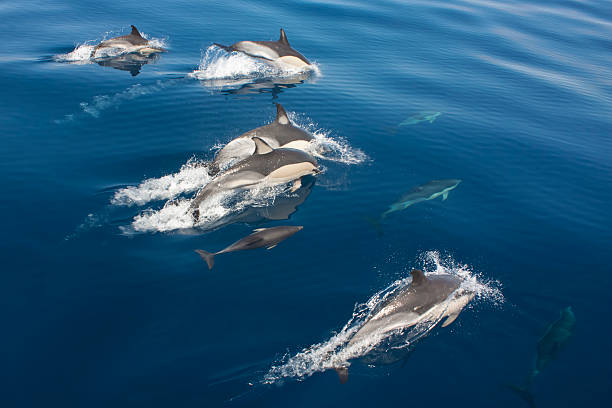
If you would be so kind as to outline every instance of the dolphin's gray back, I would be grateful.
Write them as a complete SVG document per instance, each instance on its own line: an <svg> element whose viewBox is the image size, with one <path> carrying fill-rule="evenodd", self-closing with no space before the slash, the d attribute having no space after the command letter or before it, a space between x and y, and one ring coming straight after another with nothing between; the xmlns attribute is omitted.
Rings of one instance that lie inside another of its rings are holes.
<svg viewBox="0 0 612 408"><path fill-rule="evenodd" d="M287 56L294 56L303 60L308 63L308 60L300 53L288 45L278 41L253 41L260 45L265 46L275 51L280 57Z"/></svg>
<svg viewBox="0 0 612 408"><path fill-rule="evenodd" d="M400 197L399 202L409 201L419 199L426 199L437 193L439 193L446 189L455 186L459 180L447 179L445 180L434 180L422 185L416 187L412 189L408 192Z"/></svg>
<svg viewBox="0 0 612 408"><path fill-rule="evenodd" d="M420 315L426 312L434 306L446 300L450 294L454 292L459 287L461 280L455 276L449 275L435 275L428 277L424 283L415 287L412 285L389 302L388 305L392 307L395 313L400 313L405 312L416 313Z"/></svg>
<svg viewBox="0 0 612 408"><path fill-rule="evenodd" d="M266 154L256 154L245 159L238 163L227 171L229 173L234 173L244 171L249 171L258 173L265 177L282 166L304 162L309 162L316 166L317 164L316 160L307 153L299 150L291 149L276 149Z"/></svg>
<svg viewBox="0 0 612 408"><path fill-rule="evenodd" d="M219 252L229 252L242 250L253 249L275 245L294 234L301 229L300 227L290 226L278 226L280 227L275 227L263 229L243 238L221 251Z"/></svg>
<svg viewBox="0 0 612 408"><path fill-rule="evenodd" d="M274 122L270 124L257 129L256 130L256 136L266 139L269 138L278 141L279 145L282 146L294 141L301 140L310 141L314 138L309 133L291 124L284 125Z"/></svg>

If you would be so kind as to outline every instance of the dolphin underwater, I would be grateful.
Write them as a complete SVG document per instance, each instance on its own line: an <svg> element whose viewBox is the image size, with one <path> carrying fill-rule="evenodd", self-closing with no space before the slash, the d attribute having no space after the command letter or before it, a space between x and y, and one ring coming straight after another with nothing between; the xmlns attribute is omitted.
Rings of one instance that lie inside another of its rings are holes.
<svg viewBox="0 0 612 408"><path fill-rule="evenodd" d="M297 232L304 228L301 226L279 226L277 227L255 229L253 233L239 240L222 250L214 253L210 253L206 251L198 249L195 250L206 262L209 268L212 269L214 264L214 257L219 254L237 251L267 247L268 250L273 248L279 243L295 234Z"/></svg>
<svg viewBox="0 0 612 408"><path fill-rule="evenodd" d="M557 358L560 352L572 337L576 321L576 319L571 307L566 307L560 311L560 317L548 326L543 336L538 340L536 348L536 357L533 369L527 378L524 386L508 385L508 388L518 394L531 407L535 407L534 399L531 387L536 376L553 360Z"/></svg>
<svg viewBox="0 0 612 408"><path fill-rule="evenodd" d="M132 30L130 34L113 38L106 40L95 46L90 55L90 58L93 58L98 50L104 48L117 48L138 53L144 55L149 55L161 52L166 52L166 49L152 46L148 40L143 37L135 26L131 25Z"/></svg>
<svg viewBox="0 0 612 408"><path fill-rule="evenodd" d="M414 188L407 193L403 195L395 202L391 204L387 210L382 213L376 218L366 218L378 231L382 235L381 222L390 214L397 211L403 210L414 204L425 201L432 200L438 197L442 196L442 200L446 200L448 197L448 193L459 185L462 180L458 179L444 179L440 180L433 180Z"/></svg>
<svg viewBox="0 0 612 408"><path fill-rule="evenodd" d="M445 327L454 322L462 310L474 298L474 293L466 291L457 291L463 281L460 277L448 274L439 274L427 276L420 269L411 271L412 279L410 286L400 291L384 303L362 326L352 337L346 347L351 347L368 340L373 334L386 337L393 332L414 326L421 322L438 322L445 318L441 327ZM348 365L335 368L342 384L348 380Z"/></svg>
<svg viewBox="0 0 612 408"><path fill-rule="evenodd" d="M199 218L199 206L206 198L219 192L240 188L250 188L262 185L278 185L293 181L293 192L301 186L300 178L304 176L316 174L320 172L317 161L308 153L298 150L287 148L274 149L261 139L257 137L253 137L256 146L255 154L239 162L228 169L220 173L198 193L189 208L196 222Z"/></svg>
<svg viewBox="0 0 612 408"><path fill-rule="evenodd" d="M429 121L429 123L433 123L442 113L433 111L424 111L413 114L399 124L398 127L417 124L422 122Z"/></svg>
<svg viewBox="0 0 612 408"><path fill-rule="evenodd" d="M310 62L301 54L290 46L285 32L281 27L280 32L280 37L278 41L240 41L230 46L226 46L216 43L215 45L229 52L235 51L240 52L255 58L261 59L268 62L285 64L302 69L310 66Z"/></svg>
<svg viewBox="0 0 612 408"><path fill-rule="evenodd" d="M277 112L275 120L270 124L253 129L239 136L228 143L220 150L217 153L210 168L210 173L214 174L218 172L220 167L236 161L242 160L252 155L255 151L255 142L251 139L255 136L263 140L271 147L275 149L280 148L291 148L306 151L314 137L307 132L293 125L289 119L285 110L280 104L276 104Z"/></svg>

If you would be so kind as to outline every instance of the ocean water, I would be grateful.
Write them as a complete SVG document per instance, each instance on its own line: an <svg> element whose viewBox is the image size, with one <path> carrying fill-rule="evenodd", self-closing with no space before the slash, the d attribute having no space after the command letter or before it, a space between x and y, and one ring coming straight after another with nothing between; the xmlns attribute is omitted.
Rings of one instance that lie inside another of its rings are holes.
<svg viewBox="0 0 612 408"><path fill-rule="evenodd" d="M612 8L608 1L240 1L212 2L24 1L6 0L0 3L0 167L1 267L0 405L4 407L213 406L412 406L507 407L528 406L504 386L521 383L533 367L537 343L562 308L571 306L577 318L573 338L533 382L536 407L607 406L612 378L609 336L612 177ZM197 191L211 181L205 165L228 140L274 119L276 102L283 104L295 124L313 134L312 151L325 171L293 193L285 185L227 195L207 204L198 224L185 212ZM396 343L383 343L363 355L346 351L345 342L389 293L408 282L412 267L462 276L477 295L452 325L399 333ZM228 54L211 44L251 40L276 40L282 26L292 46L314 63L307 72L276 68L244 55ZM302 225L304 229L275 248L219 255L210 272L193 249L218 251L259 227ZM143 61L119 52L91 61L88 54L100 40L129 33L130 23L168 52ZM463 180L447 197L424 201L387 215L378 229L369 223L408 191L431 180L452 178ZM341 386L332 368L345 358L350 364L349 381Z"/></svg>

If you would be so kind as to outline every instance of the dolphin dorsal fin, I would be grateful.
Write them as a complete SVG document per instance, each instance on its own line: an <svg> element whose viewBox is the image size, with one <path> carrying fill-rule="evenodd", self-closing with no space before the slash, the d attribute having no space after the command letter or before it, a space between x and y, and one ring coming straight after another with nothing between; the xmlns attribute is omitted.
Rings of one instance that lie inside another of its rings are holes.
<svg viewBox="0 0 612 408"><path fill-rule="evenodd" d="M411 286L418 286L426 282L427 280L422 270L418 270L414 269L411 273L412 277L412 282Z"/></svg>
<svg viewBox="0 0 612 408"><path fill-rule="evenodd" d="M287 37L282 27L280 30L280 37L278 41L279 42L284 44L288 46L290 45L288 41Z"/></svg>
<svg viewBox="0 0 612 408"><path fill-rule="evenodd" d="M274 149L267 144L264 140L258 137L253 137L252 139L255 143L256 147L255 150L255 154L257 155L266 154L272 152Z"/></svg>
<svg viewBox="0 0 612 408"><path fill-rule="evenodd" d="M279 124L286 125L290 124L290 122L287 114L285 110L281 105L277 103L276 105L277 109L277 113L275 121L279 123Z"/></svg>
<svg viewBox="0 0 612 408"><path fill-rule="evenodd" d="M131 30L131 35L138 36L138 37L143 38L139 31L138 30L134 25L131 25L132 31Z"/></svg>

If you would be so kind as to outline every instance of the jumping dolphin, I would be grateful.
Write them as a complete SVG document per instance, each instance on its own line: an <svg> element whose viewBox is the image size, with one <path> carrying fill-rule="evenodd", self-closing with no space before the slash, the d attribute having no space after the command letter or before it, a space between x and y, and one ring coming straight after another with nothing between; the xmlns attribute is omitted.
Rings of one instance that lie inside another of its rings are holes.
<svg viewBox="0 0 612 408"><path fill-rule="evenodd" d="M210 253L203 250L197 249L195 250L206 262L209 268L212 269L214 264L214 256L219 254L237 251L267 247L268 250L273 248L279 243L295 234L297 232L304 228L301 226L278 226L278 227L255 229L253 233L239 240L222 250L214 253Z"/></svg>
<svg viewBox="0 0 612 408"><path fill-rule="evenodd" d="M567 307L561 310L559 318L548 326L543 336L538 340L536 350L536 357L533 369L525 381L525 386L507 385L511 390L515 392L532 407L535 407L534 398L531 389L535 377L554 359L556 359L573 334L576 319L571 307Z"/></svg>
<svg viewBox="0 0 612 408"><path fill-rule="evenodd" d="M424 321L438 322L445 318L441 327L445 327L454 322L462 310L474 296L473 292L457 291L462 282L461 278L448 274L439 274L426 277L421 269L411 271L412 279L410 286L395 295L382 305L380 309L367 320L363 325L353 336L346 347L349 348L365 341L374 334L378 336L389 334L396 331L410 327ZM348 366L336 367L341 383L345 383L348 378Z"/></svg>
<svg viewBox="0 0 612 408"><path fill-rule="evenodd" d="M291 148L306 151L313 138L311 134L293 125L290 121L285 110L280 104L276 104L277 112L275 120L269 124L249 131L228 142L222 149L218 151L210 168L211 175L219 171L219 167L244 159L252 155L255 150L255 144L252 139L255 136L263 140L270 146L275 149L280 148Z"/></svg>
<svg viewBox="0 0 612 408"><path fill-rule="evenodd" d="M298 68L302 68L310 66L309 62L305 57L290 46L286 35L282 27L280 30L280 37L278 41L240 41L230 46L226 46L216 43L215 45L229 52L235 51L243 53L252 57L275 63L287 64Z"/></svg>
<svg viewBox="0 0 612 408"><path fill-rule="evenodd" d="M422 122L429 121L429 123L433 123L436 118L441 115L441 112L427 111L422 111L424 112L419 112L410 116L399 124L398 127L417 124Z"/></svg>
<svg viewBox="0 0 612 408"><path fill-rule="evenodd" d="M416 187L400 197L399 200L391 204L387 210L382 213L376 218L366 218L378 231L382 235L381 222L390 214L397 211L403 210L414 204L425 201L434 199L438 197L442 196L442 200L447 200L449 191L450 191L457 187L462 180L456 179L444 179L440 180L433 180L425 184Z"/></svg>
<svg viewBox="0 0 612 408"><path fill-rule="evenodd" d="M136 27L132 25L132 30L130 34L109 39L102 42L93 49L89 58L94 58L97 51L102 48L119 48L124 50L137 52L143 55L150 55L154 53L165 52L168 50L158 47L152 46L149 41L142 36Z"/></svg>
<svg viewBox="0 0 612 408"><path fill-rule="evenodd" d="M257 137L253 137L256 146L255 154L241 161L219 174L199 192L189 207L195 221L199 220L199 206L206 198L218 192L241 188L250 188L261 185L277 185L294 181L293 190L297 190L301 185L300 180L302 176L318 174L319 170L317 160L304 151L286 148L273 149L264 141Z"/></svg>

